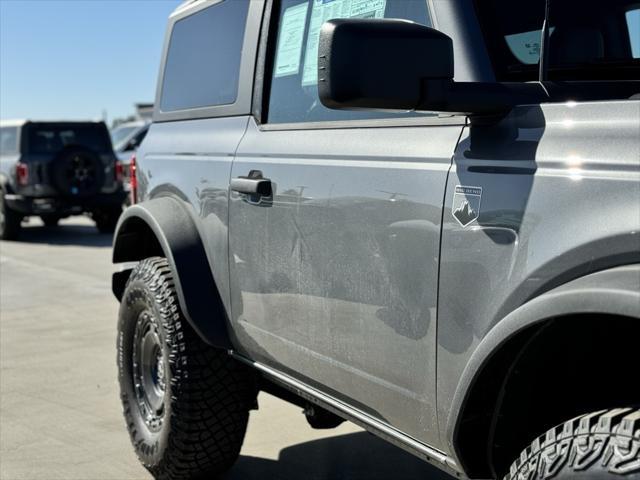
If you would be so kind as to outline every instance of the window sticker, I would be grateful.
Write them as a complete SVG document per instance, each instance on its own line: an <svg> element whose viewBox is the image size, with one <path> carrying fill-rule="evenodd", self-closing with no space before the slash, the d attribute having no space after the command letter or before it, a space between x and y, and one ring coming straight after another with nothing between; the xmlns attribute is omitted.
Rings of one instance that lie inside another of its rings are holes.
<svg viewBox="0 0 640 480"><path fill-rule="evenodd" d="M521 63L530 65L537 64L540 58L541 42L541 30L534 30L505 36L505 40L509 48L513 54ZM549 32L551 35L556 27L550 27Z"/></svg>
<svg viewBox="0 0 640 480"><path fill-rule="evenodd" d="M282 23L279 35L274 74L276 78L285 76L298 74L301 61L302 44L304 39L304 34L308 5L306 0L304 3L287 8L283 14Z"/></svg>
<svg viewBox="0 0 640 480"><path fill-rule="evenodd" d="M386 6L387 0L313 0L313 4L307 41L302 79L302 86L317 85L317 68L319 35L322 24L329 20L337 18L384 18L384 14Z"/></svg>
<svg viewBox="0 0 640 480"><path fill-rule="evenodd" d="M386 0L351 0L351 10L348 18L384 18L386 4Z"/></svg>

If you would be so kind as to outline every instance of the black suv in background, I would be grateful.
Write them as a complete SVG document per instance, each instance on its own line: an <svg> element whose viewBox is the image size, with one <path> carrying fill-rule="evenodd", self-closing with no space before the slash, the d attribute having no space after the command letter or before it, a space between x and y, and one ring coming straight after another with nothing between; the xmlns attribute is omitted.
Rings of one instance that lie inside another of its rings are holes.
<svg viewBox="0 0 640 480"><path fill-rule="evenodd" d="M104 233L113 231L121 213L126 194L122 185L122 168L115 156L107 127L103 122L49 122L16 121L0 123L0 239L15 239L19 235L22 218L29 216L40 216L46 226L55 226L60 219L74 214L89 213L94 220L99 231Z"/></svg>

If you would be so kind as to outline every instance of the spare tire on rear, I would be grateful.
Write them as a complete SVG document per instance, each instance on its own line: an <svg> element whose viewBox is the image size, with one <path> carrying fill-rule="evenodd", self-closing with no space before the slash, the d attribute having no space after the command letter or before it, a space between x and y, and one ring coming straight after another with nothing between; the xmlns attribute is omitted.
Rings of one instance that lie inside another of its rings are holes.
<svg viewBox="0 0 640 480"><path fill-rule="evenodd" d="M90 196L98 193L103 185L105 176L104 167L98 154L87 148L79 146L66 146L55 158L52 165L53 172L52 173L54 183L60 194L71 196Z"/></svg>

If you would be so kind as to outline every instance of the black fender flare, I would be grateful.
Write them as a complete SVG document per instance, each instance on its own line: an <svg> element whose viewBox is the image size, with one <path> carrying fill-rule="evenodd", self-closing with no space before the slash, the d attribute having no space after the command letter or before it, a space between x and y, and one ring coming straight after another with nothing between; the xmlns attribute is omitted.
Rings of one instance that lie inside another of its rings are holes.
<svg viewBox="0 0 640 480"><path fill-rule="evenodd" d="M205 342L215 347L227 349L233 348L228 333L228 317L212 273L207 255L198 230L187 208L182 201L169 197L160 197L131 206L124 211L117 225L113 243L113 264L139 261L150 256L160 255L165 257L171 267L180 306L187 320ZM131 268L112 274L112 289L115 296L121 300Z"/></svg>
<svg viewBox="0 0 640 480"><path fill-rule="evenodd" d="M552 319L584 314L600 314L634 318L640 320L640 263L607 269L580 277L544 293L527 302L496 323L478 345L471 356L458 383L456 390L450 402L450 408L444 431L445 439L451 452L455 452L455 458L459 465L465 464L456 447L457 434L465 404L480 375L492 356L510 339L525 329ZM449 399L437 399L446 403Z"/></svg>

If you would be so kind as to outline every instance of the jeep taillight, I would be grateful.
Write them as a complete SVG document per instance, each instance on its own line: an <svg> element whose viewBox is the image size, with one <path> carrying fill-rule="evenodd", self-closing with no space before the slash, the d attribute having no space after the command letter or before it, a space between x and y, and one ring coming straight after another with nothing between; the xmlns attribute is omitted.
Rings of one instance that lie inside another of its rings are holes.
<svg viewBox="0 0 640 480"><path fill-rule="evenodd" d="M124 168L123 164L119 161L116 161L114 170L115 178L118 183L122 183L124 179Z"/></svg>
<svg viewBox="0 0 640 480"><path fill-rule="evenodd" d="M138 188L136 158L136 154L134 153L131 158L129 166L129 176L131 199L131 204L137 203L137 190Z"/></svg>
<svg viewBox="0 0 640 480"><path fill-rule="evenodd" d="M20 162L16 163L16 178L18 185L23 186L27 185L29 180L29 169L27 164Z"/></svg>

